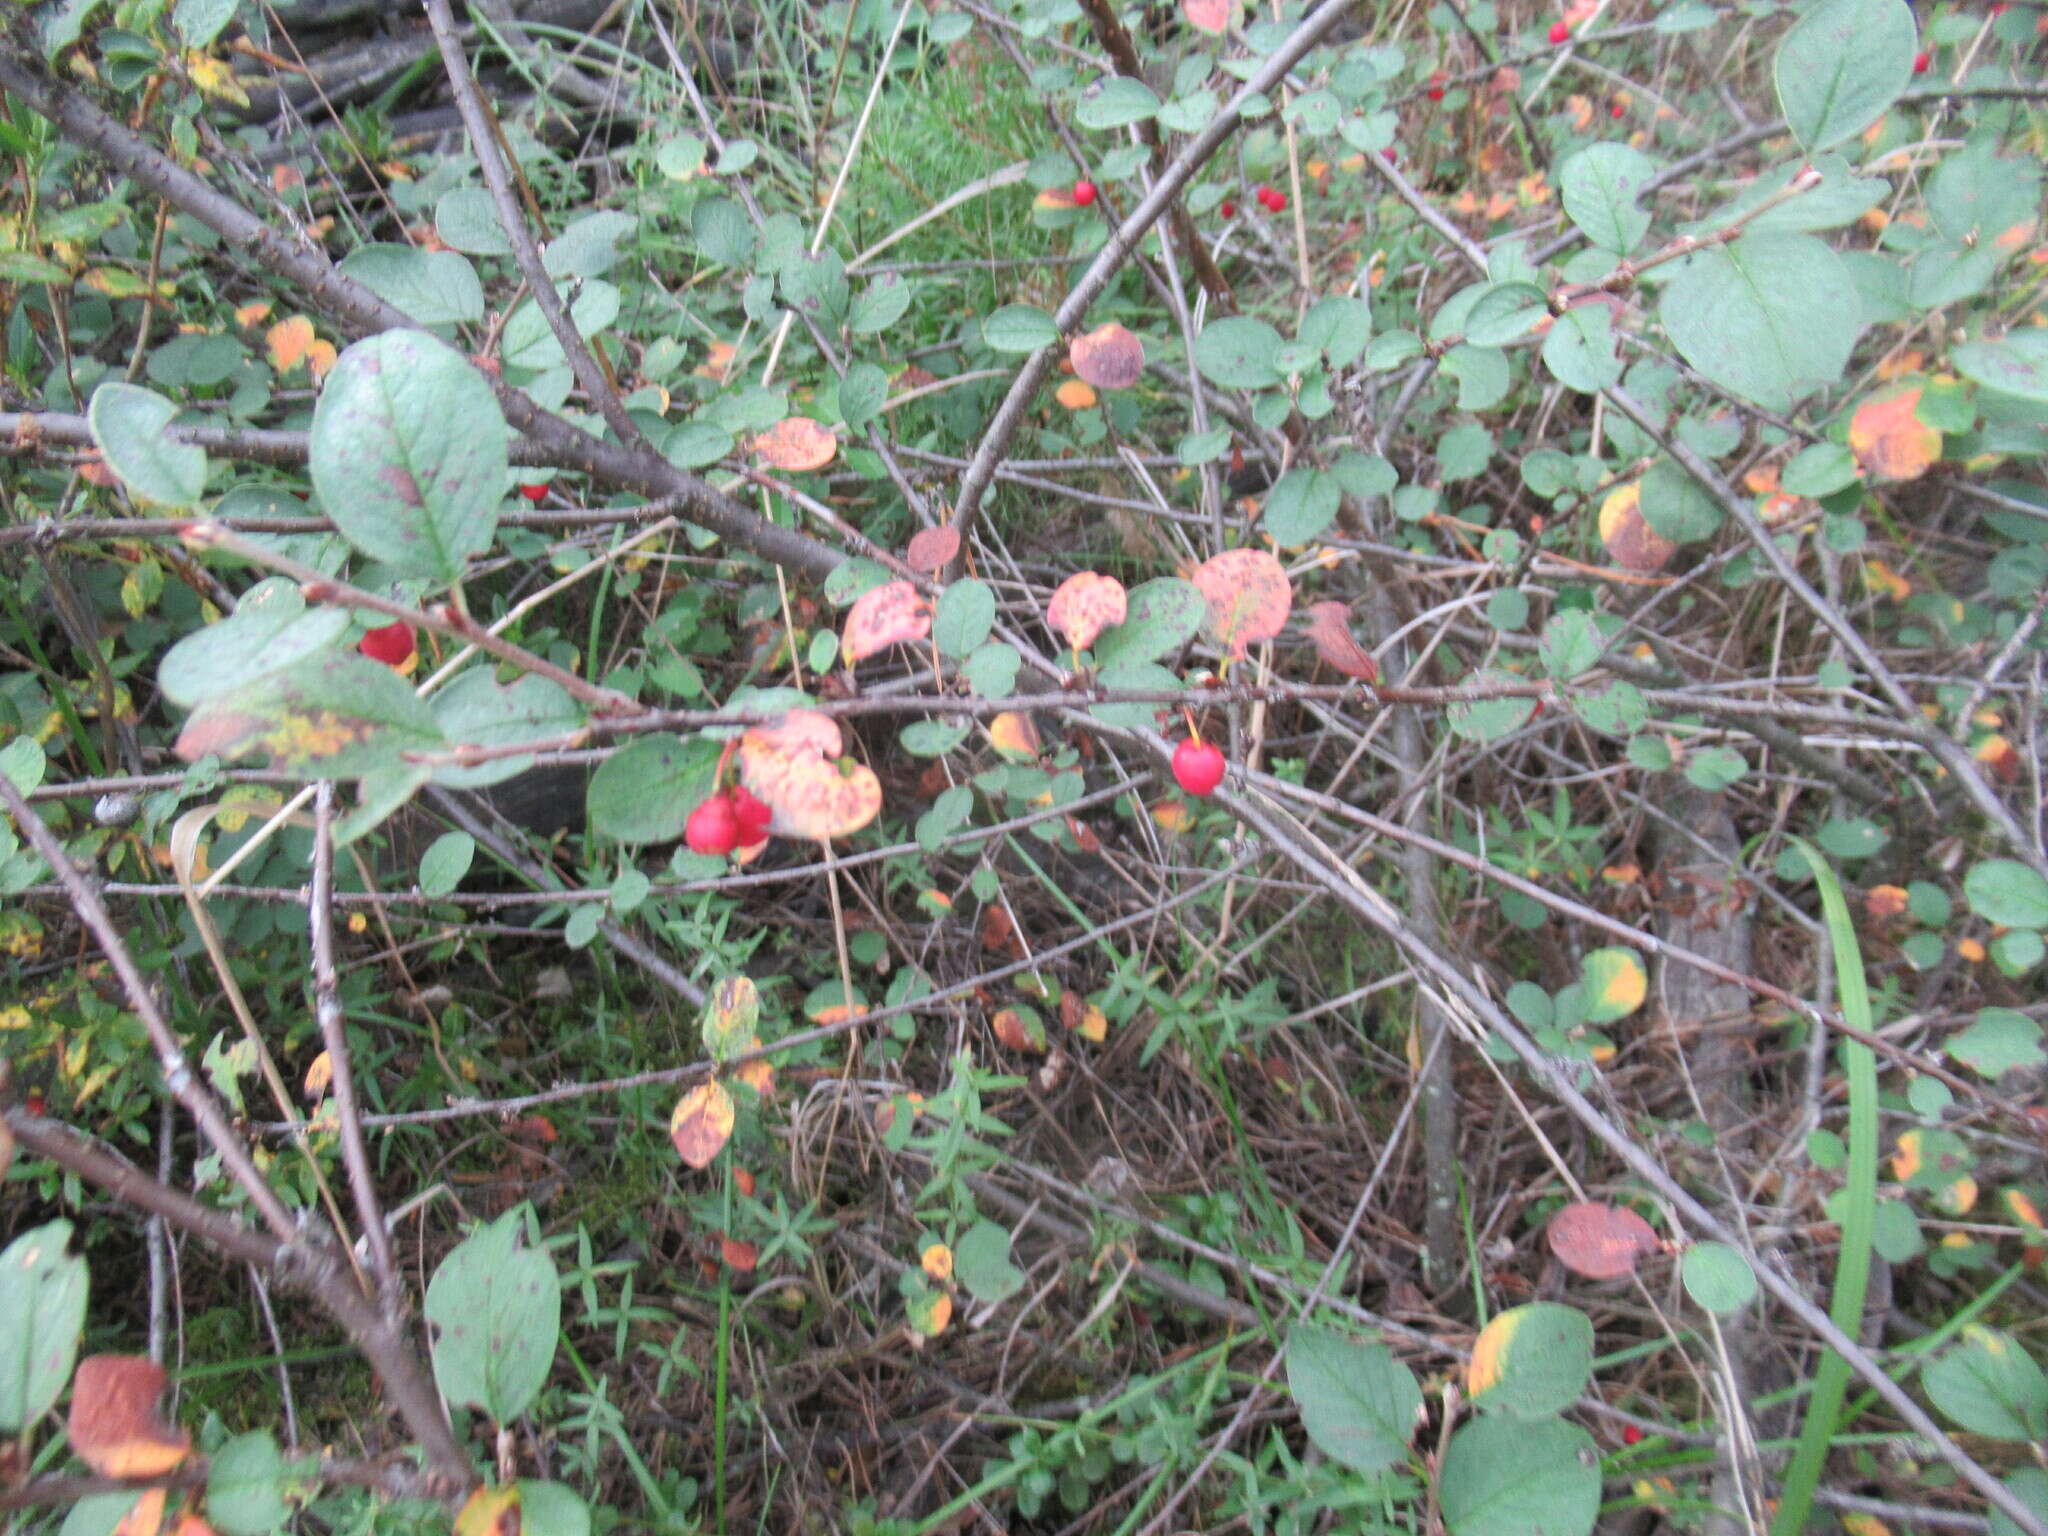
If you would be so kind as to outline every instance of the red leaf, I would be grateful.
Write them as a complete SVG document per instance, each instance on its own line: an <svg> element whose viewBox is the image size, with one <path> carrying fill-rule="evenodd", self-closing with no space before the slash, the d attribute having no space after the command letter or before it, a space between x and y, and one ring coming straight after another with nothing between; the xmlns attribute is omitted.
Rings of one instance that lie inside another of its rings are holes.
<svg viewBox="0 0 2048 1536"><path fill-rule="evenodd" d="M95 1472L106 1477L156 1477L185 1460L190 1448L190 1436L163 1423L156 1410L165 1385L164 1369L146 1357L101 1353L78 1362L66 1431L76 1454Z"/></svg>
<svg viewBox="0 0 2048 1536"><path fill-rule="evenodd" d="M1070 357L1075 373L1089 384L1102 389L1125 389L1136 383L1143 371L1144 351L1140 339L1118 323L1110 322L1072 341Z"/></svg>
<svg viewBox="0 0 2048 1536"><path fill-rule="evenodd" d="M743 734L738 752L742 781L772 810L771 831L780 835L822 841L852 833L869 823L880 810L882 793L874 772L859 764L841 764L841 731L831 718L809 710L792 710L774 725L751 727Z"/></svg>
<svg viewBox="0 0 2048 1536"><path fill-rule="evenodd" d="M1641 1216L1623 1207L1595 1202L1577 1202L1561 1208L1547 1225L1547 1238L1552 1252L1565 1267L1586 1278L1600 1280L1623 1278L1632 1273L1640 1256L1660 1248L1655 1232Z"/></svg>
<svg viewBox="0 0 2048 1536"><path fill-rule="evenodd" d="M1047 610L1048 622L1065 636L1071 648L1077 651L1089 648L1105 628L1124 622L1127 611L1126 591L1115 578L1084 570L1070 577L1055 591Z"/></svg>
<svg viewBox="0 0 2048 1536"><path fill-rule="evenodd" d="M958 530L948 524L920 530L909 542L906 559L910 567L921 574L932 575L943 569L958 553L961 541Z"/></svg>
<svg viewBox="0 0 2048 1536"><path fill-rule="evenodd" d="M894 644L919 642L929 634L932 621L931 603L908 581L893 581L871 589L854 602L841 635L841 654L848 667Z"/></svg>
<svg viewBox="0 0 2048 1536"><path fill-rule="evenodd" d="M1284 569L1276 558L1263 550L1243 548L1220 553L1194 569L1189 578L1202 593L1207 606L1206 631L1235 660L1244 658L1252 644L1279 635L1291 611L1292 587Z"/></svg>
<svg viewBox="0 0 2048 1536"><path fill-rule="evenodd" d="M1335 670L1347 676L1370 683L1377 682L1379 670L1376 660L1359 646L1350 633L1346 606L1341 602L1332 600L1315 604L1309 610L1311 621L1307 632L1321 659Z"/></svg>

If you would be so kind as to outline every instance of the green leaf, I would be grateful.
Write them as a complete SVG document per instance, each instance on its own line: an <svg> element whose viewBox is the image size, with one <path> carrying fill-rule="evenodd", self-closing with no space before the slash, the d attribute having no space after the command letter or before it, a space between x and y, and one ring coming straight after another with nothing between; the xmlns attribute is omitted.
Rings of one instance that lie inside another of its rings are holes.
<svg viewBox="0 0 2048 1536"><path fill-rule="evenodd" d="M1120 74L1104 78L1082 95L1072 118L1078 126L1093 130L1118 129L1151 118L1159 111L1159 98L1141 81Z"/></svg>
<svg viewBox="0 0 2048 1536"><path fill-rule="evenodd" d="M1494 284L1485 288L1464 316L1462 326L1466 340L1477 346L1491 347L1502 346L1526 337L1548 312L1547 295L1531 283L1517 281Z"/></svg>
<svg viewBox="0 0 2048 1536"><path fill-rule="evenodd" d="M1823 442L1809 445L1787 463L1781 477L1782 489L1794 495L1818 499L1847 488L1861 477L1853 454L1845 447L1837 443Z"/></svg>
<svg viewBox="0 0 2048 1536"><path fill-rule="evenodd" d="M2000 1440L2024 1441L2048 1438L2048 1379L2019 1342L2006 1333L1976 1324L1965 1325L1961 1343L1923 1370L1922 1383L1929 1398L1940 1411L1967 1431Z"/></svg>
<svg viewBox="0 0 2048 1536"><path fill-rule="evenodd" d="M467 832L453 831L442 835L430 845L421 859L419 883L422 894L432 898L443 897L457 889L471 866L476 848L475 841Z"/></svg>
<svg viewBox="0 0 2048 1536"><path fill-rule="evenodd" d="M1441 361L1442 372L1459 382L1458 406L1459 410L1480 411L1495 405L1507 394L1511 381L1509 364L1505 354L1498 349L1462 343L1448 350Z"/></svg>
<svg viewBox="0 0 2048 1536"><path fill-rule="evenodd" d="M204 490L208 458L203 448L174 441L165 432L177 413L176 405L151 390L124 383L104 383L93 393L87 418L96 444L131 495L142 501L175 508L196 504Z"/></svg>
<svg viewBox="0 0 2048 1536"><path fill-rule="evenodd" d="M752 259L756 243L756 231L741 205L732 199L720 196L702 199L693 207L691 217L692 239L704 256L715 264L732 268L745 268Z"/></svg>
<svg viewBox="0 0 2048 1536"><path fill-rule="evenodd" d="M444 194L435 206L436 232L444 243L457 251L481 256L509 256L513 248L498 217L494 201L488 191L475 187L457 187Z"/></svg>
<svg viewBox="0 0 2048 1536"><path fill-rule="evenodd" d="M1604 302L1576 305L1557 317L1543 339L1541 354L1546 367L1562 384L1581 393L1596 394L1619 381L1623 372L1616 350L1611 314Z"/></svg>
<svg viewBox="0 0 2048 1536"><path fill-rule="evenodd" d="M1303 319L1297 338L1301 344L1316 347L1333 369L1349 367L1361 355L1370 339L1371 319L1369 306L1364 299L1347 295L1327 295L1313 304Z"/></svg>
<svg viewBox="0 0 2048 1536"><path fill-rule="evenodd" d="M996 602L992 589L977 578L963 578L947 587L940 597L934 612L932 634L941 653L957 660L964 658L988 640L996 614Z"/></svg>
<svg viewBox="0 0 2048 1536"><path fill-rule="evenodd" d="M500 687L486 668L474 668L432 697L431 709L447 743L493 748L571 734L585 723L584 711L566 691L550 679L529 675ZM432 781L451 788L479 788L509 780L529 770L533 763L532 754L518 754L463 767L439 766L432 770Z"/></svg>
<svg viewBox="0 0 2048 1536"><path fill-rule="evenodd" d="M2015 1471L2004 1480L2004 1484L2020 1504L2044 1524L2048 1524L2048 1471L2036 1466L2025 1466ZM1989 1536L2023 1536L2017 1524L2001 1510L1993 1509L1989 1515Z"/></svg>
<svg viewBox="0 0 2048 1536"><path fill-rule="evenodd" d="M688 817L714 790L721 744L704 736L685 741L667 733L638 738L603 762L592 776L585 801L590 829L627 845L674 841L682 837Z"/></svg>
<svg viewBox="0 0 2048 1536"><path fill-rule="evenodd" d="M1744 1256L1735 1248L1719 1242L1708 1241L1694 1244L1687 1249L1681 1261L1681 1279L1688 1295L1704 1309L1720 1316L1741 1311L1757 1293L1757 1281Z"/></svg>
<svg viewBox="0 0 2048 1536"><path fill-rule="evenodd" d="M1637 203L1643 187L1655 174L1655 166L1640 151L1621 143L1596 143L1568 159L1559 171L1559 193L1567 216L1596 247L1625 257L1635 250L1647 232L1653 216Z"/></svg>
<svg viewBox="0 0 2048 1536"><path fill-rule="evenodd" d="M1252 317L1236 316L1216 320L1207 325L1196 339L1195 360L1200 373L1213 383L1225 388L1264 389L1285 382L1285 374L1278 369L1276 360L1286 343L1278 331L1266 322Z"/></svg>
<svg viewBox="0 0 2048 1536"><path fill-rule="evenodd" d="M547 245L543 253L543 266L549 276L558 282L603 276L620 258L618 243L630 236L638 222L634 215L614 210L605 210L587 214L571 223Z"/></svg>
<svg viewBox="0 0 2048 1536"><path fill-rule="evenodd" d="M944 847L956 831L968 821L973 811L973 790L965 785L955 785L942 792L918 821L915 828L915 838L927 853L937 853Z"/></svg>
<svg viewBox="0 0 2048 1536"><path fill-rule="evenodd" d="M451 1404L480 1407L500 1426L508 1425L527 1409L546 1382L556 1350L560 1324L560 1289L554 1264L545 1252L520 1246L528 1208L521 1206L478 1228L445 1258L427 1287L425 1316L435 1331L431 1352L436 1383Z"/></svg>
<svg viewBox="0 0 2048 1536"><path fill-rule="evenodd" d="M206 50L233 17L239 0L178 0L173 13L173 19L183 46L188 49Z"/></svg>
<svg viewBox="0 0 2048 1536"><path fill-rule="evenodd" d="M1536 700L1529 697L1501 698L1460 701L1449 705L1447 718L1452 730L1461 737L1483 743L1493 741L1512 733L1534 714ZM1469 680L1476 687L1523 683L1527 680L1497 668L1475 672Z"/></svg>
<svg viewBox="0 0 2048 1536"><path fill-rule="evenodd" d="M352 345L341 355L321 394L313 419L310 442L310 474L321 503L350 544L401 573L454 582L462 575L467 559L491 546L507 475L508 430L489 386L460 354L422 331L388 331Z"/></svg>
<svg viewBox="0 0 2048 1536"><path fill-rule="evenodd" d="M1336 518L1341 492L1335 477L1319 469L1295 468L1283 475L1267 494L1260 523L1261 529L1284 548L1297 548L1319 537Z"/></svg>
<svg viewBox="0 0 2048 1536"><path fill-rule="evenodd" d="M192 708L207 698L239 688L264 674L281 669L331 646L350 625L347 609L323 607L307 610L299 586L285 577L268 577L242 595L233 614L188 634L169 649L159 667L158 685L165 698L181 708Z"/></svg>
<svg viewBox="0 0 2048 1536"><path fill-rule="evenodd" d="M1206 613L1206 604L1199 590L1184 580L1168 577L1147 581L1127 592L1125 621L1105 631L1094 644L1092 655L1100 669L1158 660L1178 650L1198 632Z"/></svg>
<svg viewBox="0 0 2048 1536"><path fill-rule="evenodd" d="M890 273L870 281L853 304L848 325L855 334L873 334L885 331L899 320L907 310L912 298L911 285L898 274Z"/></svg>
<svg viewBox="0 0 2048 1536"><path fill-rule="evenodd" d="M1954 348L1949 355L1958 371L1984 387L2048 406L2048 332L2035 327L2014 330L1998 341L1969 343Z"/></svg>
<svg viewBox="0 0 2048 1536"><path fill-rule="evenodd" d="M1010 1234L994 1222L981 1221L962 1235L954 1250L954 1273L964 1287L979 1301L988 1305L998 1304L1022 1289L1026 1276L1010 1261Z"/></svg>
<svg viewBox="0 0 2048 1536"><path fill-rule="evenodd" d="M1589 1536L1600 1504L1600 1471L1596 1447L1587 1431L1554 1418L1531 1422L1484 1415L1455 1431L1444 1454L1439 1487L1442 1513L1451 1536Z"/></svg>
<svg viewBox="0 0 2048 1536"><path fill-rule="evenodd" d="M1025 304L1008 304L997 309L982 321L983 339L992 350L1005 353L1027 353L1059 342L1059 332L1052 316L1041 309Z"/></svg>
<svg viewBox="0 0 2048 1536"><path fill-rule="evenodd" d="M1801 234L1748 234L1726 246L1693 254L1665 287L1658 314L1674 346L1692 367L1734 394L1771 409L1787 410L1796 400L1840 380L1860 330L1860 300L1846 268L1829 247L1813 236Z"/></svg>
<svg viewBox="0 0 2048 1536"><path fill-rule="evenodd" d="M1539 644L1539 655L1549 676L1563 682L1597 666L1605 645L1592 616L1586 612L1574 610L1556 614L1545 625Z"/></svg>
<svg viewBox="0 0 2048 1536"><path fill-rule="evenodd" d="M1634 950L1621 946L1609 946L1590 951L1582 958L1580 983L1584 1000L1584 1020L1595 1024L1611 1022L1627 1016L1640 1007L1647 995L1647 974L1642 961Z"/></svg>
<svg viewBox="0 0 2048 1536"><path fill-rule="evenodd" d="M83 1498L70 1510L57 1536L111 1536L144 1495L139 1492L124 1491L90 1495Z"/></svg>
<svg viewBox="0 0 2048 1536"><path fill-rule="evenodd" d="M338 271L362 284L422 326L480 321L485 314L481 282L468 259L454 251L430 251L411 245L376 242L359 246L338 264Z"/></svg>
<svg viewBox="0 0 2048 1536"><path fill-rule="evenodd" d="M1811 154L1838 144L1874 122L1910 82L1919 41L1913 16L1905 0L1817 0L1782 38L1773 64L1780 110L1800 144Z"/></svg>
<svg viewBox="0 0 2048 1536"><path fill-rule="evenodd" d="M1711 792L1726 788L1740 780L1749 771L1749 764L1741 752L1728 747L1709 747L1694 751L1686 757L1685 776L1696 787Z"/></svg>
<svg viewBox="0 0 2048 1536"><path fill-rule="evenodd" d="M1482 1333L1474 1349L1470 1382L1473 1406L1523 1419L1540 1418L1561 1410L1577 1398L1590 1378L1593 1354L1593 1329L1586 1315L1571 1306L1535 1301L1498 1314Z"/></svg>
<svg viewBox="0 0 2048 1536"><path fill-rule="evenodd" d="M1708 539L1719 530L1726 513L1718 501L1675 461L1662 457L1651 466L1642 480L1639 506L1644 519L1656 533L1678 544Z"/></svg>
<svg viewBox="0 0 2048 1536"><path fill-rule="evenodd" d="M1319 1450L1344 1465L1369 1477L1401 1462L1423 1406L1423 1396L1413 1374L1381 1344L1356 1342L1315 1328L1298 1326L1289 1335L1286 1350L1287 1379L1300 1411L1304 1430Z"/></svg>
<svg viewBox="0 0 2048 1536"><path fill-rule="evenodd" d="M229 1438L208 1460L205 1515L214 1528L226 1536L268 1536L282 1528L291 1517L291 1507L283 1494L290 1477L274 1436L269 1430L256 1430Z"/></svg>
<svg viewBox="0 0 2048 1536"><path fill-rule="evenodd" d="M85 1260L68 1252L73 1227L59 1219L24 1232L0 1252L0 1432L12 1436L24 1433L51 1408L71 1376L88 1299L89 1277Z"/></svg>
<svg viewBox="0 0 2048 1536"><path fill-rule="evenodd" d="M212 753L231 760L263 751L273 769L303 778L356 777L401 766L401 753L442 748L446 743L425 701L392 669L352 652L319 652L232 691L207 697L186 723L175 749L187 763Z"/></svg>
<svg viewBox="0 0 2048 1536"><path fill-rule="evenodd" d="M1185 685L1177 675L1153 661L1119 661L1115 664L1101 666L1096 679L1106 689L1138 691L1177 690ZM1154 726L1156 714L1168 706L1155 702L1130 702L1091 705L1090 714L1107 724L1126 729L1143 729Z"/></svg>
<svg viewBox="0 0 2048 1536"><path fill-rule="evenodd" d="M1979 862L1964 876L1963 892L1972 912L1987 922L2006 927L2036 929L2048 926L2048 880L2027 866L2013 860L1996 859Z"/></svg>
<svg viewBox="0 0 2048 1536"><path fill-rule="evenodd" d="M588 1507L576 1492L562 1484L550 1481L519 1479L517 1485L519 1492L519 1536L590 1536L591 1518Z"/></svg>
<svg viewBox="0 0 2048 1536"><path fill-rule="evenodd" d="M1744 184L1736 196L1705 219L1681 227L1681 234L1705 234L1726 226L1779 193L1809 164L1823 175L1820 183L1745 221L1748 231L1804 232L1836 228L1851 223L1890 193L1890 184L1880 177L1858 177L1850 164L1837 153L1812 157L1800 156Z"/></svg>
<svg viewBox="0 0 2048 1536"><path fill-rule="evenodd" d="M2041 1045L2042 1027L2026 1015L2010 1008L1989 1007L1979 1010L1975 1021L1966 1029L1949 1038L1943 1047L1950 1057L1988 1078L1995 1078L2009 1070L2040 1067L2048 1058Z"/></svg>

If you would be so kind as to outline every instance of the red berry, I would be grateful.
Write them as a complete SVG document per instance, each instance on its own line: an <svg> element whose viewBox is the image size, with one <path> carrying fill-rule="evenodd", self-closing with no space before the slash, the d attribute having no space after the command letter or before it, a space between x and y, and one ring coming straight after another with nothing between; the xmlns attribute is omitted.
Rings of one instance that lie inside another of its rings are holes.
<svg viewBox="0 0 2048 1536"><path fill-rule="evenodd" d="M43 1094L31 1090L26 1096L24 1102L24 1108L29 1115L39 1117L45 1115L47 1106Z"/></svg>
<svg viewBox="0 0 2048 1536"><path fill-rule="evenodd" d="M1548 33L1548 40L1553 45L1561 45L1569 40L1571 33L1570 25L1565 21L1561 19L1552 24Z"/></svg>
<svg viewBox="0 0 2048 1536"><path fill-rule="evenodd" d="M1386 163L1393 165L1397 163L1396 151L1390 146L1383 148L1380 152L1381 156Z"/></svg>
<svg viewBox="0 0 2048 1536"><path fill-rule="evenodd" d="M1615 119L1624 118L1626 109L1623 103L1616 101L1611 104L1610 111L1611 117Z"/></svg>
<svg viewBox="0 0 2048 1536"><path fill-rule="evenodd" d="M731 852L738 843L738 820L731 801L725 794L717 794L702 802L690 815L686 823L685 842L691 851L702 855L722 856Z"/></svg>
<svg viewBox="0 0 2048 1536"><path fill-rule="evenodd" d="M1189 738L1180 743L1173 754L1172 767L1176 781L1185 793L1198 798L1210 795L1224 778L1227 764L1223 752L1214 744Z"/></svg>
<svg viewBox="0 0 2048 1536"><path fill-rule="evenodd" d="M1440 71L1434 73L1430 76L1426 93L1427 99L1433 102L1439 102L1443 100L1446 93L1445 88L1446 75Z"/></svg>
<svg viewBox="0 0 2048 1536"><path fill-rule="evenodd" d="M1225 199L1220 205L1221 216L1226 219L1234 218L1236 211L1235 203Z"/></svg>
<svg viewBox="0 0 2048 1536"><path fill-rule="evenodd" d="M1075 181L1072 191L1072 197L1075 204L1081 207L1091 206L1096 200L1098 192L1094 182L1085 179Z"/></svg>
<svg viewBox="0 0 2048 1536"><path fill-rule="evenodd" d="M1285 194L1273 189L1265 205L1272 213L1277 214L1283 212L1289 203Z"/></svg>
<svg viewBox="0 0 2048 1536"><path fill-rule="evenodd" d="M1625 1425L1622 1431L1622 1439L1626 1445L1633 1446L1642 1442L1645 1437L1644 1431L1634 1425Z"/></svg>
<svg viewBox="0 0 2048 1536"><path fill-rule="evenodd" d="M773 813L769 807L742 785L734 785L727 793L735 812L739 847L751 847L763 841L769 834Z"/></svg>
<svg viewBox="0 0 2048 1536"><path fill-rule="evenodd" d="M402 668L415 653L415 638L412 626L402 620L368 630L359 640L357 650L365 657L394 668Z"/></svg>
<svg viewBox="0 0 2048 1536"><path fill-rule="evenodd" d="M1918 75L1927 73L1931 66L1931 54L1925 51L1916 54L1913 64L1913 74Z"/></svg>
<svg viewBox="0 0 2048 1536"><path fill-rule="evenodd" d="M547 495L548 487L545 483L522 484L518 487L520 494L532 503L537 504L541 503Z"/></svg>

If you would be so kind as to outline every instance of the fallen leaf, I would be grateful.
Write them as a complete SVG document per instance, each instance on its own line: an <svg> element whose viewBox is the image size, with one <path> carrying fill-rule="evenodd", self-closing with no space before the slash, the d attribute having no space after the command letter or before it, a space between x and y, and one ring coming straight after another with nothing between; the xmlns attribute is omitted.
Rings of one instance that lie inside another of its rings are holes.
<svg viewBox="0 0 2048 1536"><path fill-rule="evenodd" d="M931 632L932 608L928 599L909 581L894 581L877 586L862 594L853 604L841 633L840 653L848 667L895 644L920 642Z"/></svg>
<svg viewBox="0 0 2048 1536"><path fill-rule="evenodd" d="M1055 399L1063 407L1069 410L1081 410L1097 405L1098 396L1094 388L1083 380L1077 378L1064 381L1055 391Z"/></svg>
<svg viewBox="0 0 2048 1536"><path fill-rule="evenodd" d="M1070 647L1076 651L1088 649L1104 629L1124 622L1127 611L1126 591L1121 582L1112 577L1083 570L1068 578L1056 589L1047 609L1048 622L1066 638Z"/></svg>
<svg viewBox="0 0 2048 1536"><path fill-rule="evenodd" d="M1313 604L1309 610L1311 620L1307 633L1322 661L1344 675L1370 683L1377 682L1379 671L1376 660L1359 646L1350 631L1347 606L1340 601L1331 600Z"/></svg>
<svg viewBox="0 0 2048 1536"><path fill-rule="evenodd" d="M1655 1231L1640 1215L1624 1207L1584 1200L1563 1206L1547 1223L1546 1236L1551 1251L1566 1268L1588 1279L1611 1280L1631 1274L1640 1258L1660 1247Z"/></svg>
<svg viewBox="0 0 2048 1536"><path fill-rule="evenodd" d="M802 472L816 470L830 463L838 452L838 440L835 434L809 417L793 416L784 419L754 439L754 450L769 466L788 472Z"/></svg>
<svg viewBox="0 0 2048 1536"><path fill-rule="evenodd" d="M144 1356L99 1354L78 1362L67 1429L74 1452L98 1475L117 1478L158 1476L181 1463L190 1451L190 1436L162 1422L156 1408L166 1383L163 1368Z"/></svg>
<svg viewBox="0 0 2048 1536"><path fill-rule="evenodd" d="M906 553L906 562L913 570L925 575L936 574L952 561L959 551L961 540L958 529L944 524L920 530L910 541Z"/></svg>
<svg viewBox="0 0 2048 1536"><path fill-rule="evenodd" d="M1661 570L1675 556L1677 546L1650 526L1640 510L1640 484L1632 483L1612 490L1602 502L1598 517L1598 528L1603 544L1616 564L1628 570L1647 574Z"/></svg>
<svg viewBox="0 0 2048 1536"><path fill-rule="evenodd" d="M1918 384L1866 398L1854 411L1848 433L1848 444L1866 474L1884 480L1909 481L1924 475L1941 457L1943 440L1939 430L1920 421L1915 413L1923 392Z"/></svg>
<svg viewBox="0 0 2048 1536"><path fill-rule="evenodd" d="M1274 556L1264 550L1241 548L1218 554L1195 568L1189 579L1202 592L1207 608L1205 627L1211 638L1224 647L1230 659L1243 660L1251 644L1273 638L1283 630L1291 609L1292 589L1284 568Z"/></svg>
<svg viewBox="0 0 2048 1536"><path fill-rule="evenodd" d="M701 1170L711 1162L731 1137L735 1125L736 1107L730 1093L716 1080L698 1084L687 1091L678 1101L671 1116L669 1132L680 1158L691 1168Z"/></svg>
<svg viewBox="0 0 2048 1536"><path fill-rule="evenodd" d="M840 727L829 717L810 710L792 710L775 724L751 727L743 734L738 751L741 782L771 809L770 832L817 842L848 835L870 823L881 809L882 793L878 779L866 766L842 760Z"/></svg>
<svg viewBox="0 0 2048 1536"><path fill-rule="evenodd" d="M1138 337L1118 323L1111 322L1073 340L1070 347L1070 357L1077 376L1099 389L1125 389L1135 384L1142 375L1144 360L1143 344Z"/></svg>

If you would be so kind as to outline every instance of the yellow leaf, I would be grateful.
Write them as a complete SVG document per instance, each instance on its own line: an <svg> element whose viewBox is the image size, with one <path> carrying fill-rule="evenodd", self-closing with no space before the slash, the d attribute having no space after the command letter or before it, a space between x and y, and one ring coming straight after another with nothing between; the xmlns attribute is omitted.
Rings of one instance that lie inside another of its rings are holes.
<svg viewBox="0 0 2048 1536"><path fill-rule="evenodd" d="M196 88L205 96L246 108L250 106L250 101L228 62L195 52L187 52L184 57L186 73Z"/></svg>
<svg viewBox="0 0 2048 1536"><path fill-rule="evenodd" d="M1526 1315L1519 1309L1511 1309L1495 1316L1478 1335L1466 1372L1466 1391L1468 1398L1475 1399L1499 1383L1507 1350L1514 1334Z"/></svg>
<svg viewBox="0 0 2048 1536"><path fill-rule="evenodd" d="M683 1161L695 1170L705 1168L726 1144L734 1129L736 1109L733 1099L723 1085L714 1080L699 1084L687 1091L678 1101L672 1114L669 1127L671 1139Z"/></svg>
<svg viewBox="0 0 2048 1536"><path fill-rule="evenodd" d="M454 1536L519 1536L522 1526L520 1491L517 1483L500 1486L484 1485L472 1493L454 1521Z"/></svg>
<svg viewBox="0 0 2048 1536"><path fill-rule="evenodd" d="M923 1250L920 1259L921 1269L931 1279L942 1284L950 1280L953 1272L953 1252L945 1243L934 1242Z"/></svg>
<svg viewBox="0 0 2048 1536"><path fill-rule="evenodd" d="M1869 397L1855 409L1848 432L1848 444L1865 473L1875 478L1897 481L1919 479L1942 455L1942 433L1919 420L1915 412L1924 392L1920 385L1912 385Z"/></svg>
<svg viewBox="0 0 2048 1536"><path fill-rule="evenodd" d="M289 372L306 360L310 349L316 338L312 321L304 315L294 315L270 327L266 333L266 342L272 366L280 373Z"/></svg>

